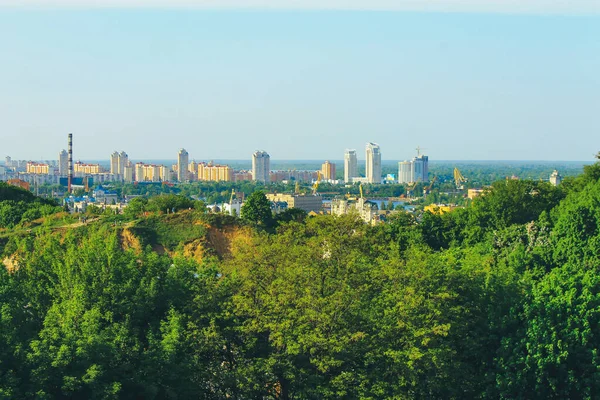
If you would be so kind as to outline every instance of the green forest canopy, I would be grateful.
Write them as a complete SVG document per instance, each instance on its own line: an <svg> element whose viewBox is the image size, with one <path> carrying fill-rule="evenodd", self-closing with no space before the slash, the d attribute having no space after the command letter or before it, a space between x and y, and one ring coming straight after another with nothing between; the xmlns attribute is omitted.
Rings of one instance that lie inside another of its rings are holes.
<svg viewBox="0 0 600 400"><path fill-rule="evenodd" d="M260 226L262 218L241 219L204 213L203 207L166 198L140 205L137 213L125 216L124 225L99 221L76 227L41 227L33 233L7 236L2 244L6 268L0 269L0 397L11 398L277 399L486 398L593 398L600 390L600 278L600 164L595 164L557 188L540 181L499 181L467 208L441 215L425 213L420 221L410 214L399 213L387 223L371 227L352 217L322 216L273 221L270 230ZM160 206L180 203L174 215L160 214ZM172 241L174 230L178 230L179 244ZM31 203L32 199L6 199L12 201Z"/></svg>

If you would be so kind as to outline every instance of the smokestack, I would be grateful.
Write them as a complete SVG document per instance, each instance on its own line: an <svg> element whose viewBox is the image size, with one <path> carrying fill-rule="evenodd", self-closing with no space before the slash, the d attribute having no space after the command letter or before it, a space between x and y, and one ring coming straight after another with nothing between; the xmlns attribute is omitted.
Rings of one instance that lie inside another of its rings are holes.
<svg viewBox="0 0 600 400"><path fill-rule="evenodd" d="M68 136L68 191L70 194L72 190L73 168L72 147L72 133L69 133Z"/></svg>

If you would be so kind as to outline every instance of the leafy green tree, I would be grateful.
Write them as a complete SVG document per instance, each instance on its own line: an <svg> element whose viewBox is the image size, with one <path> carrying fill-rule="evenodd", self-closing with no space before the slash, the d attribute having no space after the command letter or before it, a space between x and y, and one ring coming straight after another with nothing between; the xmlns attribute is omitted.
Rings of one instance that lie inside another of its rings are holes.
<svg viewBox="0 0 600 400"><path fill-rule="evenodd" d="M263 228L270 228L273 223L273 216L270 204L263 191L255 191L247 198L241 209L241 218Z"/></svg>
<svg viewBox="0 0 600 400"><path fill-rule="evenodd" d="M0 202L2 201L9 200L19 202L17 201L34 202L35 196L30 191L14 186L10 185L5 182L0 182Z"/></svg>
<svg viewBox="0 0 600 400"><path fill-rule="evenodd" d="M143 197L137 197L129 201L127 205L123 211L124 216L130 219L134 219L140 216L144 212L148 209L148 200Z"/></svg>
<svg viewBox="0 0 600 400"><path fill-rule="evenodd" d="M307 212L301 209L295 208L289 208L282 212L275 215L274 220L275 223L279 224L292 221L299 222L303 222L308 216Z"/></svg>
<svg viewBox="0 0 600 400"><path fill-rule="evenodd" d="M86 209L86 214L93 215L98 215L102 214L102 208L99 207L95 205L91 204L92 205L88 205Z"/></svg>
<svg viewBox="0 0 600 400"><path fill-rule="evenodd" d="M507 337L504 341L505 355L498 360L502 370L498 377L500 392L504 398L593 398L600 389L600 360L597 349L600 345L600 337L597 333L600 322L600 281L598 268L569 264L553 270L533 287L523 307L521 328L514 331L512 337Z"/></svg>
<svg viewBox="0 0 600 400"><path fill-rule="evenodd" d="M26 210L26 205L21 201L17 202L10 200L0 202L0 227L11 228L18 224L21 220L22 216Z"/></svg>
<svg viewBox="0 0 600 400"><path fill-rule="evenodd" d="M552 213L556 221L551 235L555 261L558 266L568 262L576 264L591 265L597 265L600 261L600 181L596 181L587 185L581 192L571 193L567 199L558 207Z"/></svg>
<svg viewBox="0 0 600 400"><path fill-rule="evenodd" d="M165 213L169 213L174 211L178 211L192 208L195 206L194 201L187 197L183 195L171 194L163 194L158 196L153 197L148 200L148 210L155 211Z"/></svg>

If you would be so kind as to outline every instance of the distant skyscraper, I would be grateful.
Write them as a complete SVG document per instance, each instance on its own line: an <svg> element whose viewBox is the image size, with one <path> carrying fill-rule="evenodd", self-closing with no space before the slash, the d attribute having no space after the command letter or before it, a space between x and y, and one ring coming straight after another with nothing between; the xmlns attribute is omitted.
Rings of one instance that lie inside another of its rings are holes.
<svg viewBox="0 0 600 400"><path fill-rule="evenodd" d="M257 151L253 153L252 160L252 172L253 180L268 183L270 180L269 172L270 174L270 158L269 154L264 151Z"/></svg>
<svg viewBox="0 0 600 400"><path fill-rule="evenodd" d="M118 162L118 172L121 177L123 177L125 167L128 163L129 162L128 155L126 152L122 151L119 155Z"/></svg>
<svg viewBox="0 0 600 400"><path fill-rule="evenodd" d="M134 174L134 169L132 163L128 161L127 165L124 166L123 180L126 182L130 183L134 181L134 177L133 172Z"/></svg>
<svg viewBox="0 0 600 400"><path fill-rule="evenodd" d="M325 162L322 166L321 172L322 174L322 178L325 180L335 180L336 178L336 166L335 164L330 162L331 161L325 161Z"/></svg>
<svg viewBox="0 0 600 400"><path fill-rule="evenodd" d="M344 157L344 181L347 183L351 183L353 178L358 176L357 165L357 159L356 150L346 150Z"/></svg>
<svg viewBox="0 0 600 400"><path fill-rule="evenodd" d="M188 173L189 155L186 150L182 148L178 153L177 174L177 180L180 182L186 182L188 179Z"/></svg>
<svg viewBox="0 0 600 400"><path fill-rule="evenodd" d="M67 151L63 149L59 154L59 175L62 176L67 176L68 174L68 153Z"/></svg>
<svg viewBox="0 0 600 400"><path fill-rule="evenodd" d="M426 182L429 180L428 175L428 156L423 155L419 155L410 161L399 162L398 179L398 183L405 184L405 183L422 182Z"/></svg>
<svg viewBox="0 0 600 400"><path fill-rule="evenodd" d="M144 164L140 162L139 162L135 164L134 169L134 180L138 182L142 182L145 181L145 175Z"/></svg>
<svg viewBox="0 0 600 400"><path fill-rule="evenodd" d="M413 178L415 182L429 182L428 175L428 156L420 155L412 159L413 167Z"/></svg>
<svg viewBox="0 0 600 400"><path fill-rule="evenodd" d="M110 159L110 173L114 175L118 175L119 173L119 154L116 150L111 154Z"/></svg>
<svg viewBox="0 0 600 400"><path fill-rule="evenodd" d="M367 143L366 148L366 179L368 183L381 183L382 178L381 165L381 154L379 145L375 143Z"/></svg>
<svg viewBox="0 0 600 400"><path fill-rule="evenodd" d="M403 162L399 162L398 181L398 183L404 184L413 182L413 168L412 170L413 165L411 161L401 161Z"/></svg>

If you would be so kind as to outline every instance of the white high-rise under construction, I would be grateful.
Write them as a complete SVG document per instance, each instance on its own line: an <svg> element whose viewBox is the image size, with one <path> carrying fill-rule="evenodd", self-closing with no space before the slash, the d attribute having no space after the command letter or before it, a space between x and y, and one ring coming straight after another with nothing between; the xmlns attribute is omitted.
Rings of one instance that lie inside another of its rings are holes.
<svg viewBox="0 0 600 400"><path fill-rule="evenodd" d="M369 142L366 146L366 179L368 183L381 183L382 179L381 162L381 153L380 148L378 144Z"/></svg>
<svg viewBox="0 0 600 400"><path fill-rule="evenodd" d="M188 179L188 173L189 155L187 151L183 148L179 150L177 162L177 180L180 182L186 182Z"/></svg>
<svg viewBox="0 0 600 400"><path fill-rule="evenodd" d="M353 178L358 177L357 164L357 159L356 150L346 149L344 156L344 181L347 183L351 183Z"/></svg>
<svg viewBox="0 0 600 400"><path fill-rule="evenodd" d="M404 184L408 183L419 182L426 182L429 180L428 175L428 156L423 155L419 154L410 161L405 161L399 162L398 183Z"/></svg>
<svg viewBox="0 0 600 400"><path fill-rule="evenodd" d="M270 156L267 152L263 151L255 151L252 156L252 172L253 180L261 182L270 182L270 177L269 175L270 171Z"/></svg>

